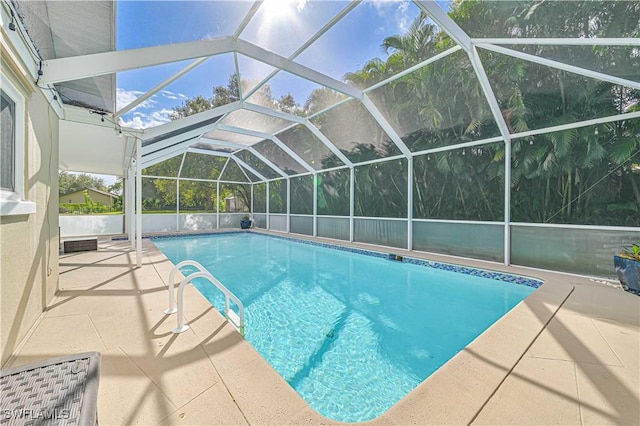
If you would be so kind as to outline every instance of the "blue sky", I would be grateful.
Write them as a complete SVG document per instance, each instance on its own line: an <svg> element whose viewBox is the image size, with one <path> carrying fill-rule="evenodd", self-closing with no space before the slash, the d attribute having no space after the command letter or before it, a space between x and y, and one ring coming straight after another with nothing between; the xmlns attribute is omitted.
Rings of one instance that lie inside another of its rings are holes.
<svg viewBox="0 0 640 426"><path fill-rule="evenodd" d="M249 1L126 1L120 0L117 9L117 48L121 50L206 39L232 35L253 3ZM385 37L403 33L418 14L418 9L412 2L402 0L364 1L306 51L295 60L340 80L346 72L356 70L373 57L387 58L380 45ZM267 0L240 37L284 56L288 56L348 4L343 1ZM234 69L233 54L213 57L124 116L121 121L125 126L141 128L167 123L172 108L181 105L185 99L199 95L210 97L214 86L226 84ZM117 74L118 108L122 107L177 72L192 61L180 62ZM317 85L300 78L280 73L270 83L275 98L291 92L298 103L303 104L309 94ZM271 68L252 59L240 57L239 62L242 79L260 80L270 72Z"/></svg>

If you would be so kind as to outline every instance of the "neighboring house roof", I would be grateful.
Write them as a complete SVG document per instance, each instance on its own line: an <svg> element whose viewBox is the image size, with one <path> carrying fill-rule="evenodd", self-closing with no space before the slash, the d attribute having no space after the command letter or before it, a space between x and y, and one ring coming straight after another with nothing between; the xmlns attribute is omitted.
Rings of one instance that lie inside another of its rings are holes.
<svg viewBox="0 0 640 426"><path fill-rule="evenodd" d="M83 188L83 189L70 192L63 194L60 195L60 197L68 196L69 195L83 192L86 190L92 192L98 193L116 199L118 198L118 195L104 191L92 188Z"/></svg>

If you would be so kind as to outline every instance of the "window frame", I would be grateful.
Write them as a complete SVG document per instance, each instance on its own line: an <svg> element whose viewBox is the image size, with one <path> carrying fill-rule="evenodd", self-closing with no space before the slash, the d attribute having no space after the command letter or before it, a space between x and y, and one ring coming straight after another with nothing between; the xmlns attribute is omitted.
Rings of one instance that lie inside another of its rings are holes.
<svg viewBox="0 0 640 426"><path fill-rule="evenodd" d="M31 214L36 212L36 203L26 200L25 193L25 155L27 139L25 134L26 112L26 98L10 80L4 74L0 74L0 86L3 92L14 104L14 158L13 169L14 191L10 191L5 189L0 188L0 216L10 215Z"/></svg>

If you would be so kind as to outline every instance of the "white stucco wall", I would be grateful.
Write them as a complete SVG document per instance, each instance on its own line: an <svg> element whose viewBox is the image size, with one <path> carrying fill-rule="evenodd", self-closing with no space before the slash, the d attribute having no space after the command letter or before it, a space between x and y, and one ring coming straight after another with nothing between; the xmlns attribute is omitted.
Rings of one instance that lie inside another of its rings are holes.
<svg viewBox="0 0 640 426"><path fill-rule="evenodd" d="M124 215L68 215L70 216L60 215L59 222L61 237L87 236L102 235L111 235L124 233Z"/></svg>
<svg viewBox="0 0 640 426"><path fill-rule="evenodd" d="M2 73L22 92L26 100L25 151L23 167L17 167L17 172L24 172L24 188L26 200L36 203L36 212L31 214L7 215L0 217L0 360L4 365L39 317L56 292L58 283L58 144L58 118L43 95L33 84L30 78L26 78L26 67L17 60L17 56L3 35L1 49Z"/></svg>
<svg viewBox="0 0 640 426"><path fill-rule="evenodd" d="M194 214L186 213L180 215L180 222L178 226L175 214L142 214L142 227L143 233L186 231L212 230L216 229L217 225L216 213L202 213ZM247 213L220 213L219 224L219 228L240 228L240 220Z"/></svg>

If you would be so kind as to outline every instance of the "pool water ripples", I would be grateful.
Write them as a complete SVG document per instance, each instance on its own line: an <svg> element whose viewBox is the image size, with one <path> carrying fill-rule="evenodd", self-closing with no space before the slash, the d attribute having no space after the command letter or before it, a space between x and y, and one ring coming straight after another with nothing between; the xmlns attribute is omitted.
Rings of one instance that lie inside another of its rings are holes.
<svg viewBox="0 0 640 426"><path fill-rule="evenodd" d="M241 299L245 307L247 340L317 412L332 419L350 422L369 420L381 415L533 291L533 287L356 253L252 233L238 233L153 240L155 244L175 264L183 260L196 260ZM220 311L224 309L224 296L206 281L196 280L193 285Z"/></svg>

